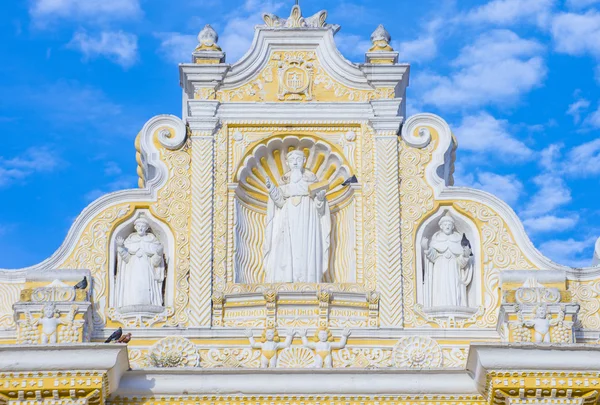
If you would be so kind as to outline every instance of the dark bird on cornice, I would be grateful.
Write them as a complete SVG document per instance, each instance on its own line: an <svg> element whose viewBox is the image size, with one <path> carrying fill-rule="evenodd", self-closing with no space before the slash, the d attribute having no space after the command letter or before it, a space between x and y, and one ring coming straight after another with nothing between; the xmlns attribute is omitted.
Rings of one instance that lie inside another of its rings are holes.
<svg viewBox="0 0 600 405"><path fill-rule="evenodd" d="M105 342L106 343L110 343L110 342L118 340L122 336L123 332L121 327L118 328L118 329L111 334Z"/></svg>
<svg viewBox="0 0 600 405"><path fill-rule="evenodd" d="M359 183L358 182L356 175L352 175L352 176L346 179L341 185L344 186L348 186L351 184Z"/></svg>
<svg viewBox="0 0 600 405"><path fill-rule="evenodd" d="M73 287L76 289L85 289L89 286L88 285L87 277L83 276L85 277Z"/></svg>

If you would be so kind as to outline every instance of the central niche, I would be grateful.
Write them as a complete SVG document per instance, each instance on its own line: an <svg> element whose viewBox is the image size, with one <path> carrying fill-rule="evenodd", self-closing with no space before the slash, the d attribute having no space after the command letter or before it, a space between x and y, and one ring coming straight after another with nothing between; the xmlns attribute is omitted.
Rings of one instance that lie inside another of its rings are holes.
<svg viewBox="0 0 600 405"><path fill-rule="evenodd" d="M275 136L253 147L243 158L236 175L234 206L234 268L235 282L244 284L265 283L266 279L264 256L267 210L269 198L268 183L275 187L282 185L286 174L290 171L287 160L288 153L295 151L301 152L305 158L304 168L315 174L320 188L325 191L325 195L330 211L331 228L327 270L323 277L323 283L356 283L356 266L355 191L359 186L355 184L349 186L342 183L354 174L344 156L333 146L327 142L312 136Z"/></svg>

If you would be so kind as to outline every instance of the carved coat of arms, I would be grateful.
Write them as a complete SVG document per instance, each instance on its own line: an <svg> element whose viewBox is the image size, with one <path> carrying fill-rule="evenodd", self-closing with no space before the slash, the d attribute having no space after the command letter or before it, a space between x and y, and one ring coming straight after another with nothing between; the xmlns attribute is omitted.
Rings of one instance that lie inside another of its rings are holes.
<svg viewBox="0 0 600 405"><path fill-rule="evenodd" d="M278 64L279 87L278 96L278 100L312 101L312 91L314 68L312 61L315 57L313 53L298 53L296 54L286 54L282 60Z"/></svg>

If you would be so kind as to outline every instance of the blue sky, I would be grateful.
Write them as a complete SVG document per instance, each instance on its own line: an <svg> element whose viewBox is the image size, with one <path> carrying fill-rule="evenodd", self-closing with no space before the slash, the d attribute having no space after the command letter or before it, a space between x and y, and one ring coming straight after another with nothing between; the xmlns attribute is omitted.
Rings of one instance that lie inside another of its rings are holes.
<svg viewBox="0 0 600 405"><path fill-rule="evenodd" d="M412 63L408 102L409 114L426 111L445 117L458 139L456 184L481 188L502 197L520 215L535 245L556 262L576 266L590 265L594 241L600 233L600 0L493 0L489 1L395 0L300 0L305 16L327 8L329 22L343 26L335 38L341 51L350 60L360 62L369 46L369 35L382 22L392 36L401 61ZM36 264L57 250L75 217L92 200L107 192L136 186L134 137L148 118L161 113L181 114L177 62L188 62L199 30L209 22L217 31L230 64L243 55L250 45L254 25L262 22L260 15L265 11L287 16L294 1L230 0L33 0L1 2L0 122L4 133L0 159L0 268L13 268Z"/></svg>

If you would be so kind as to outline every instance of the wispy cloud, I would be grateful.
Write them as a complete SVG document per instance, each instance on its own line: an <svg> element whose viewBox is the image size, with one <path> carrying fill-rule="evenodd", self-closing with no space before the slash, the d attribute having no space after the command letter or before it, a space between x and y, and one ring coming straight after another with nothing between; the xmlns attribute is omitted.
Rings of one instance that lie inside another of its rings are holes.
<svg viewBox="0 0 600 405"><path fill-rule="evenodd" d="M465 173L463 167L461 173L457 173L456 180L457 185L463 185L486 191L493 194L509 204L514 205L522 194L523 190L523 185L516 175L512 174L508 175L500 175L492 172L478 171L471 173Z"/></svg>
<svg viewBox="0 0 600 405"><path fill-rule="evenodd" d="M59 168L61 161L56 152L48 147L28 148L24 153L11 158L0 156L0 187L8 187L18 182L23 181L37 173L46 173L51 172Z"/></svg>
<svg viewBox="0 0 600 405"><path fill-rule="evenodd" d="M142 13L139 0L34 0L31 4L29 11L31 18L37 26L42 27L59 20L68 20L87 23L104 22L114 20L128 20L139 17Z"/></svg>
<svg viewBox="0 0 600 405"><path fill-rule="evenodd" d="M538 216L547 214L572 201L571 191L563 179L553 173L544 173L537 176L533 179L534 184L538 187L538 191L533 195L523 210L523 215L530 217Z"/></svg>
<svg viewBox="0 0 600 405"><path fill-rule="evenodd" d="M531 22L541 26L547 25L554 6L556 2L555 0L494 0L469 11L462 20L474 23L503 25L507 26L525 22Z"/></svg>
<svg viewBox="0 0 600 405"><path fill-rule="evenodd" d="M544 242L540 246L540 250L547 256L558 263L567 264L576 267L583 267L591 265L592 257L591 251L595 240L594 236L589 238L576 240L577 239L569 238L565 240L554 239Z"/></svg>
<svg viewBox="0 0 600 405"><path fill-rule="evenodd" d="M580 9L588 7L600 3L600 0L566 0L566 5L571 8Z"/></svg>
<svg viewBox="0 0 600 405"><path fill-rule="evenodd" d="M85 59L91 59L99 57L104 57L126 68L132 66L137 61L137 36L132 34L121 31L112 32L104 31L94 36L82 30L75 33L72 39L66 47L78 50L84 55Z"/></svg>
<svg viewBox="0 0 600 405"><path fill-rule="evenodd" d="M559 13L553 18L552 22L551 31L554 42L554 47L557 52L575 56L591 55L595 58L598 64L595 69L596 81L600 82L600 40L600 12L593 8L585 13Z"/></svg>
<svg viewBox="0 0 600 405"><path fill-rule="evenodd" d="M413 63L419 63L429 61L435 58L438 53L438 40L437 36L442 28L443 20L436 18L425 24L425 28L422 32L416 39L404 41L393 41L392 44L394 48L399 52L399 58L401 61Z"/></svg>
<svg viewBox="0 0 600 405"><path fill-rule="evenodd" d="M471 45L464 47L457 58L452 63L455 69L449 76L429 75L421 79L421 83L428 82L430 87L425 89L423 100L426 104L434 105L440 108L475 107L490 104L502 104L515 101L523 94L540 85L545 77L547 70L544 60L541 55L545 48L537 41L520 38L517 34L508 30L494 30L483 34Z"/></svg>
<svg viewBox="0 0 600 405"><path fill-rule="evenodd" d="M567 114L573 116L574 123L576 124L580 122L582 113L589 108L590 102L583 98L578 98L576 101L569 105L567 112Z"/></svg>
<svg viewBox="0 0 600 405"><path fill-rule="evenodd" d="M508 127L508 121L496 119L487 112L482 111L476 114L464 116L460 124L456 127L454 131L458 139L461 150L466 150L486 157L490 154L496 155L500 154L523 160L529 159L533 155L533 151L525 144L510 134Z"/></svg>
<svg viewBox="0 0 600 405"><path fill-rule="evenodd" d="M334 38L337 46L344 56L350 59L357 61L363 62L365 53L371 48L372 44L370 40L364 37L358 35L342 33L338 33Z"/></svg>
<svg viewBox="0 0 600 405"><path fill-rule="evenodd" d="M166 60L175 63L180 63L187 62L191 59L191 55L197 44L197 36L193 35L183 34L175 32L165 32L161 33L155 33L155 36L161 40L158 51L158 53Z"/></svg>
<svg viewBox="0 0 600 405"><path fill-rule="evenodd" d="M546 215L538 217L525 219L523 223L527 230L533 233L549 232L566 231L571 229L577 225L579 218L578 214L574 214L564 217L560 217L553 215Z"/></svg>

